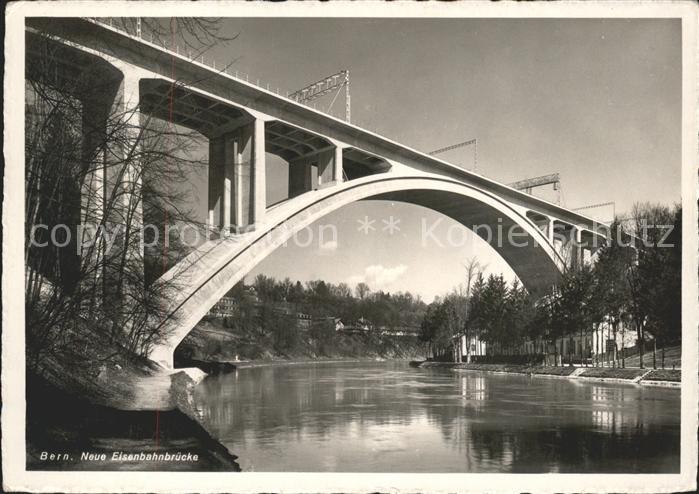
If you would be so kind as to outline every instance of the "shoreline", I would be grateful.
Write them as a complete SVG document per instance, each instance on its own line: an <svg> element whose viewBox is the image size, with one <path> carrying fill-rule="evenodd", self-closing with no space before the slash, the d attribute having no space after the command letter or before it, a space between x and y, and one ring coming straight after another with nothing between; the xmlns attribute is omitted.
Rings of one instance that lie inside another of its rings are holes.
<svg viewBox="0 0 699 494"><path fill-rule="evenodd" d="M176 367L176 371L184 370L189 367L195 367L208 373L203 367L226 369L224 372L232 372L241 369L290 365L317 364L346 363L372 363L392 361L410 362L410 359L380 358L353 358L333 357L331 358L303 359L281 359L259 360L220 360L212 361L192 359L182 362L182 366Z"/></svg>
<svg viewBox="0 0 699 494"><path fill-rule="evenodd" d="M236 457L183 408L188 408L177 399L172 408L158 408L124 409L108 404L97 404L36 378L32 378L32 393L28 396L27 419L27 452L25 462L27 470L49 471L241 471Z"/></svg>
<svg viewBox="0 0 699 494"><path fill-rule="evenodd" d="M676 381L672 380L645 378L655 371L660 371L660 369L629 369L590 367L555 367L488 364L470 364L454 362L411 361L410 365L417 368L428 369L447 369L458 372L484 372L498 374L511 374L542 378L553 378L595 382L607 382L621 384L633 384L643 386L665 387L679 390L681 386L681 380ZM637 374L631 377L583 375L587 371L600 373ZM681 371L676 369L677 376ZM666 373L670 370L662 370Z"/></svg>

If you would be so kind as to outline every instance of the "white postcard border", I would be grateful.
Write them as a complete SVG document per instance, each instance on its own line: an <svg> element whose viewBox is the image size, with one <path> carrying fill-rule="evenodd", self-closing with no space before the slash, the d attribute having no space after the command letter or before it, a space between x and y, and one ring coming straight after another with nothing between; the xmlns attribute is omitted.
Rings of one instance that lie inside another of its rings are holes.
<svg viewBox="0 0 699 494"><path fill-rule="evenodd" d="M697 457L697 375L698 267L699 235L697 231L697 18L698 10L693 2L558 2L554 3L422 2L294 2L284 3L238 2L94 2L59 1L9 4L6 13L5 63L5 156L3 230L2 436L3 477L5 489L36 492L409 492L671 492L694 489L696 485ZM24 16L161 16L301 17L540 17L681 18L683 55L682 177L683 233L683 306L681 455L681 474L386 474L344 473L210 473L130 472L48 472L26 471L25 408L24 306L22 297L24 282L23 250L24 158Z"/></svg>

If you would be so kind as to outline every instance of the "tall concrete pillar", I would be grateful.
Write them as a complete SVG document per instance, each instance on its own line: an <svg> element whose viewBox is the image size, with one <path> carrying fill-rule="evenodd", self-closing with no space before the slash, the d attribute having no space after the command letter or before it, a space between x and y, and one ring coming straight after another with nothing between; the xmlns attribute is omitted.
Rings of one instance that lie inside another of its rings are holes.
<svg viewBox="0 0 699 494"><path fill-rule="evenodd" d="M118 239L128 251L128 255L142 258L143 253L139 235L143 220L142 188L143 174L142 164L140 160L142 141L142 123L139 105L140 97L139 76L125 71L113 94L113 99L103 101L101 111L107 109L104 140L104 168L95 175L101 176L103 186L101 200L104 220L107 225L115 228L120 227ZM84 108L84 112L92 112L92 108Z"/></svg>
<svg viewBox="0 0 699 494"><path fill-rule="evenodd" d="M333 180L338 184L343 182L343 148L340 146L335 146L334 151L334 159Z"/></svg>
<svg viewBox="0 0 699 494"><path fill-rule="evenodd" d="M584 258L583 248L582 241L582 230L574 225L573 230L573 241L572 245L573 259L574 267L579 268L582 266Z"/></svg>
<svg viewBox="0 0 699 494"><path fill-rule="evenodd" d="M290 161L289 166L289 197L294 197L312 189L312 167L317 165L318 188L324 188L343 181L343 171L342 148L339 146L335 146L319 151L314 154Z"/></svg>
<svg viewBox="0 0 699 494"><path fill-rule="evenodd" d="M209 172L209 225L220 228L224 233L239 233L254 228L255 223L263 219L266 207L264 122L257 119L234 130L210 139Z"/></svg>
<svg viewBox="0 0 699 494"><path fill-rule="evenodd" d="M93 245L95 238L95 232L93 228L97 228L104 219L106 182L105 177L107 161L107 124L120 88L119 81L112 84L107 84L99 91L90 92L82 100L82 156L84 173L84 179L81 185L81 195L80 200L81 216L80 221L87 228L83 228L82 237L78 241L86 247L92 245L89 249L84 249L83 254L93 256L101 256L102 245Z"/></svg>
<svg viewBox="0 0 699 494"><path fill-rule="evenodd" d="M90 275L88 280L83 280L89 285L88 290L93 295L93 305L101 304L105 290L104 267L105 243L102 235L98 235L98 229L103 225L105 212L106 180L108 148L107 137L107 124L120 88L120 82L116 81L111 84L106 84L99 90L89 92L82 98L82 155L84 178L81 185L80 204L80 222L83 226L81 237L76 239L81 248L79 261Z"/></svg>
<svg viewBox="0 0 699 494"><path fill-rule="evenodd" d="M553 246L554 240L554 219L550 218L549 217L546 232L548 240Z"/></svg>
<svg viewBox="0 0 699 494"><path fill-rule="evenodd" d="M225 140L224 136L220 136L209 139L209 161L208 184L208 223L210 228L221 228L223 223L224 174L225 154Z"/></svg>
<svg viewBox="0 0 699 494"><path fill-rule="evenodd" d="M143 244L140 240L141 229L143 225L143 202L142 191L143 173L142 164L139 158L142 144L142 122L140 108L140 90L139 86L140 78L127 72L122 82L124 116L123 121L125 136L124 142L125 148L122 152L125 165L123 174L124 192L122 199L122 204L127 218L127 222L130 226L126 233L131 255L143 259Z"/></svg>
<svg viewBox="0 0 699 494"><path fill-rule="evenodd" d="M85 173L81 189L80 207L83 237L77 240L87 248L83 249L85 271L90 273L95 296L111 301L103 307L112 313L113 320L117 323L126 316L130 306L129 300L137 298L145 283L144 256L141 232L143 221L143 173L141 160L142 134L140 103L139 76L125 69L120 80L106 78L82 100L83 110L83 140L82 153ZM97 228L103 229L100 235L95 235Z"/></svg>
<svg viewBox="0 0 699 494"><path fill-rule="evenodd" d="M330 185L335 182L334 181L336 161L335 148L322 151L317 154L318 178L318 188Z"/></svg>
<svg viewBox="0 0 699 494"><path fill-rule="evenodd" d="M254 120L253 141L253 169L254 173L253 177L253 223L257 224L264 220L267 205L266 202L266 183L265 124L264 120L258 118Z"/></svg>

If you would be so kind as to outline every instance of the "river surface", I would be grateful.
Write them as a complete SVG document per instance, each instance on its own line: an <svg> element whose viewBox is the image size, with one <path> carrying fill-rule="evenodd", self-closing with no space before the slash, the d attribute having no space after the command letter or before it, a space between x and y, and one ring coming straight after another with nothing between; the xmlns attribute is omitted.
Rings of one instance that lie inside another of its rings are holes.
<svg viewBox="0 0 699 494"><path fill-rule="evenodd" d="M326 363L273 366L243 369L231 374L207 378L194 392L203 425L237 456L243 471L428 472L679 472L680 448L680 391L676 389L463 371L415 369L402 362Z"/></svg>

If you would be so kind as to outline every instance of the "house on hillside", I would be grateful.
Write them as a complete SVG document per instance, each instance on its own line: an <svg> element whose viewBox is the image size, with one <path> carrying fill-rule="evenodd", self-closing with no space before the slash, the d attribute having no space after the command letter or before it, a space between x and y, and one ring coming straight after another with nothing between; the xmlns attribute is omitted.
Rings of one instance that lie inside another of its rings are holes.
<svg viewBox="0 0 699 494"><path fill-rule="evenodd" d="M295 323L297 328L302 330L306 330L310 328L312 324L312 318L310 315L303 313L295 313Z"/></svg>
<svg viewBox="0 0 699 494"><path fill-rule="evenodd" d="M231 317L235 315L238 309L238 305L236 300L232 297L223 296L219 301L217 301L214 305L209 311L208 314L209 316L218 317Z"/></svg>

